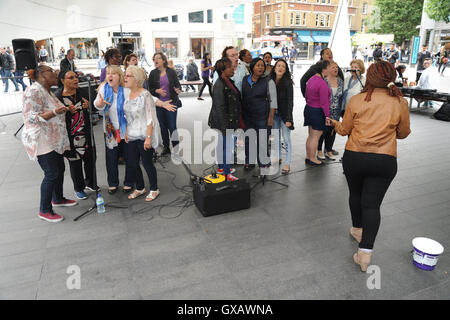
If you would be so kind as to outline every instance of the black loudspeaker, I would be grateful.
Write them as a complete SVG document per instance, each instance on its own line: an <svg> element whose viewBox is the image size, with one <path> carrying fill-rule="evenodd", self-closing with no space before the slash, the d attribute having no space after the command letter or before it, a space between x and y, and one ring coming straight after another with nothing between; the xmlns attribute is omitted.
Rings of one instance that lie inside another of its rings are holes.
<svg viewBox="0 0 450 320"><path fill-rule="evenodd" d="M35 69L38 64L38 55L35 44L34 40L28 39L13 39L12 42L16 64L16 70L26 70Z"/></svg>
<svg viewBox="0 0 450 320"><path fill-rule="evenodd" d="M126 56L127 55L133 53L134 49L134 45L133 43L125 42L119 42L117 45L117 46L120 51L122 57L122 61Z"/></svg>
<svg viewBox="0 0 450 320"><path fill-rule="evenodd" d="M450 121L450 103L444 103L439 110L435 113L434 112L434 117L439 120L448 121Z"/></svg>
<svg viewBox="0 0 450 320"><path fill-rule="evenodd" d="M231 181L215 184L206 183L194 184L193 197L194 195L194 203L204 217L211 216L234 211L246 209L250 208L250 186L244 178L236 181Z"/></svg>

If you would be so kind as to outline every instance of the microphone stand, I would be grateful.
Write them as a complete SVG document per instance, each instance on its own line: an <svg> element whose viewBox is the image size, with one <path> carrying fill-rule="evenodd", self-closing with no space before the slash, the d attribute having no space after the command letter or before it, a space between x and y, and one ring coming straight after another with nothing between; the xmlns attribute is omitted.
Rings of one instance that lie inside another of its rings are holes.
<svg viewBox="0 0 450 320"><path fill-rule="evenodd" d="M94 205L79 216L74 219L74 221L77 221L97 208L96 201L98 197L99 191L97 184L96 158L96 147L94 134L92 122L91 101L92 101L91 96L91 79L92 78L88 77L88 88L89 110L89 127L91 139L92 165L92 170L93 174L92 181L93 187L96 188L96 196L94 200ZM106 203L105 206L106 208Z"/></svg>

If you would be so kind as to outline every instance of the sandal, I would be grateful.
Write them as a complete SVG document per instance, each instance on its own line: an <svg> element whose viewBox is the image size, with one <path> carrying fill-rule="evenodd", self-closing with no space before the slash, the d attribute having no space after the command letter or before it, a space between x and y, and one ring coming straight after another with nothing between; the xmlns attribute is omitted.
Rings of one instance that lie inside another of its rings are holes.
<svg viewBox="0 0 450 320"><path fill-rule="evenodd" d="M290 166L287 170L286 167L282 169L281 173L285 175L288 174L289 174L290 170Z"/></svg>
<svg viewBox="0 0 450 320"><path fill-rule="evenodd" d="M129 201L130 200L134 199L142 195L146 192L145 188L141 190L139 190L135 189L128 197Z"/></svg>
<svg viewBox="0 0 450 320"><path fill-rule="evenodd" d="M117 192L118 188L116 187L111 188L111 186L108 190L109 195L110 194L113 194Z"/></svg>
<svg viewBox="0 0 450 320"><path fill-rule="evenodd" d="M158 197L160 193L159 188L158 190L150 191L150 192L146 198L145 197L145 201L150 202L148 201L152 201Z"/></svg>
<svg viewBox="0 0 450 320"><path fill-rule="evenodd" d="M126 194L131 192L132 191L132 187L130 187L126 188L125 185L122 190L124 194L125 192Z"/></svg>

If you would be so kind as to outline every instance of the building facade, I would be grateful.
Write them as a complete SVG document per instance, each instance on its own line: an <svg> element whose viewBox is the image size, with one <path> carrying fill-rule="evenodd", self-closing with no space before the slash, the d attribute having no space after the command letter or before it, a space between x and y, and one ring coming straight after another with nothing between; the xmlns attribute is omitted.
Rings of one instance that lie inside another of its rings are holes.
<svg viewBox="0 0 450 320"><path fill-rule="evenodd" d="M185 61L189 52L192 52L196 59L202 59L204 52L209 52L214 60L220 58L224 46L232 45L241 48L251 45L252 4L248 3L229 7L213 9L206 9L201 11L180 13L169 16L150 19L130 24L126 24L52 38L46 41L52 43L55 58L62 46L66 51L70 48L75 50L76 59L98 59L100 50L104 51L108 48L116 46L119 42L124 41L134 44L135 53L145 45L147 59L151 59L154 52L161 51L176 62Z"/></svg>
<svg viewBox="0 0 450 320"><path fill-rule="evenodd" d="M446 23L443 21L436 21L431 19L423 8L420 29L420 46L424 44L428 45L428 50L434 53L439 52L442 46L444 46L450 42L450 23ZM424 0L424 9L426 4L426 0Z"/></svg>
<svg viewBox="0 0 450 320"><path fill-rule="evenodd" d="M315 48L323 48L328 44L340 0L264 0L254 2L252 31L254 39L266 35L284 35L291 36L294 44L299 52L299 58L311 58ZM374 0L348 0L348 12L351 35L360 32L365 33L367 26L366 22L373 8Z"/></svg>

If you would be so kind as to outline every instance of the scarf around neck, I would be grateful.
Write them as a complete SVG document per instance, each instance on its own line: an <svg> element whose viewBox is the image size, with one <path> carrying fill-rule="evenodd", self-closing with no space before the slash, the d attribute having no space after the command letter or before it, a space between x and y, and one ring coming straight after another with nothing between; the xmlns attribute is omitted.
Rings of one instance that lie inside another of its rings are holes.
<svg viewBox="0 0 450 320"><path fill-rule="evenodd" d="M115 145L112 140L120 141L120 136L124 136L126 132L127 126L127 122L125 117L124 108L125 97L124 94L124 90L122 86L119 86L117 94L117 101L116 101L120 135L119 137L115 137L115 131L113 127L109 116L110 108L114 100L114 92L112 88L107 82L104 87L104 97L105 101L109 103L105 108L106 121L105 122L108 141Z"/></svg>

